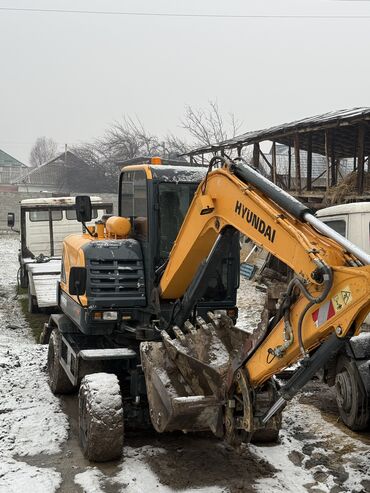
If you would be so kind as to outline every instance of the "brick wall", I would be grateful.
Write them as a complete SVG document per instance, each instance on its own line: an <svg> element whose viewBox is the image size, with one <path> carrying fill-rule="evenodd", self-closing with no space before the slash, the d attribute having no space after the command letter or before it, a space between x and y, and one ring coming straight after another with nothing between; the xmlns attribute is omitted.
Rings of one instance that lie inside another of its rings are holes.
<svg viewBox="0 0 370 493"><path fill-rule="evenodd" d="M20 201L26 199L44 197L50 197L51 193L45 193L41 194L38 192L0 192L0 232L9 232L7 225L7 212L15 212L15 228L19 230L20 224ZM113 212L117 213L118 198L116 194L108 194L104 193L102 194L93 194L100 196L103 201L112 202L113 204Z"/></svg>

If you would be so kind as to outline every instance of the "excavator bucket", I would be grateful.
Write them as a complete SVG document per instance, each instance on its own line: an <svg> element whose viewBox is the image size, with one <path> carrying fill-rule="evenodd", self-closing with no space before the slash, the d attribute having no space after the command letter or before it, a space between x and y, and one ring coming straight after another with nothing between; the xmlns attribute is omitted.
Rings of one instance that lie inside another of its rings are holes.
<svg viewBox="0 0 370 493"><path fill-rule="evenodd" d="M235 327L227 316L219 316L209 313L210 322L206 323L202 318L198 317L195 326L187 320L182 330L177 327L173 328L173 339L166 331L162 331L162 342L145 342L140 345L142 366L145 374L150 413L153 425L158 432L178 430L189 431L211 430L217 436L223 436L223 409L227 400L228 391L235 369L239 367L245 354L250 350L252 345L249 334Z"/></svg>

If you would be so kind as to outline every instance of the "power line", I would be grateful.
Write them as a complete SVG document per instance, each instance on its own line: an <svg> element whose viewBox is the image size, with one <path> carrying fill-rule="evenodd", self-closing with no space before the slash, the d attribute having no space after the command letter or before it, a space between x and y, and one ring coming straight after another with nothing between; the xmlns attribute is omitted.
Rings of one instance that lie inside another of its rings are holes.
<svg viewBox="0 0 370 493"><path fill-rule="evenodd" d="M360 19L369 19L370 15L333 15L309 14L305 15L297 14L244 14L221 14L199 13L182 13L160 12L136 12L114 11L73 10L61 9L24 8L0 7L0 12L16 12L39 13L87 14L98 15L115 15L126 16L151 17L206 18L239 19L314 19Z"/></svg>

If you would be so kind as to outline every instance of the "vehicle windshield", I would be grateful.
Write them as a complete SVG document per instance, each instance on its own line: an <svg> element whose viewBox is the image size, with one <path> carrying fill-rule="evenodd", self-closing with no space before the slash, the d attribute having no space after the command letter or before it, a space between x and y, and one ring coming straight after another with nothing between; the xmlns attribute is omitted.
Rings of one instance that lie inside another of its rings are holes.
<svg viewBox="0 0 370 493"><path fill-rule="evenodd" d="M167 259L184 219L198 185L195 183L161 183L159 186L159 209L160 251L160 257L162 261Z"/></svg>

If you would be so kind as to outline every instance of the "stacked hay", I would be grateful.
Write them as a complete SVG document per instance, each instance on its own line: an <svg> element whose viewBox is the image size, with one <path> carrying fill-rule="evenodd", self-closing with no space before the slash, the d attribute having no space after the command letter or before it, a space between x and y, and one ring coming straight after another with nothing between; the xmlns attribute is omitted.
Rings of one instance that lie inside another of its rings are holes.
<svg viewBox="0 0 370 493"><path fill-rule="evenodd" d="M351 201L351 196L355 195L357 190L357 172L354 171L344 177L345 178L335 186L331 187L327 192L325 196L325 200L328 205L332 205L344 203ZM365 173L364 176L365 183L364 184L364 190L370 190L370 173Z"/></svg>

